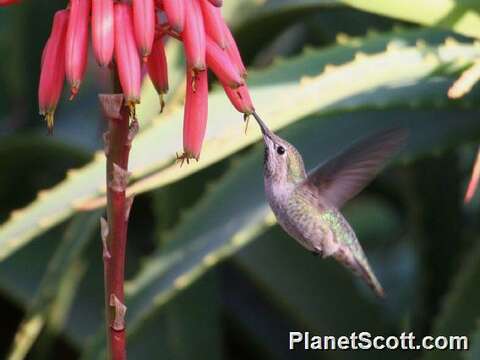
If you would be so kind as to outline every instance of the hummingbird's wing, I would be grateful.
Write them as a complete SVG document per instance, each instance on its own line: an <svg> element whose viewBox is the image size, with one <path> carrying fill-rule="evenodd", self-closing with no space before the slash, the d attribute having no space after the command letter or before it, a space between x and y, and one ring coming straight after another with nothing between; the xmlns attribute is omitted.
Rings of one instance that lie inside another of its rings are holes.
<svg viewBox="0 0 480 360"><path fill-rule="evenodd" d="M326 199L328 203L338 208L361 191L373 178L379 171L384 164L405 142L408 132L404 129L394 128L370 136L358 142L349 148L312 171L304 182L300 186L305 187L310 191L318 194L320 199Z"/></svg>

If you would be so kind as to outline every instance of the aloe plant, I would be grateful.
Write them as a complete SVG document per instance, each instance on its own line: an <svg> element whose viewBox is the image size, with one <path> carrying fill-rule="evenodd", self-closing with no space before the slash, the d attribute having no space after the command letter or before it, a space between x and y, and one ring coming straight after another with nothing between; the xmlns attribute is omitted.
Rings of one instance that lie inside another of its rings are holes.
<svg viewBox="0 0 480 360"><path fill-rule="evenodd" d="M209 79L209 115L205 141L199 161L179 166L175 153L180 153L185 85L183 52L177 41L166 44L170 83L162 114L155 87L148 78L142 84L141 102L135 110L141 128L130 154L127 196L136 195L129 224L125 296L129 358L208 359L250 358L275 359L371 359L372 352L288 351L288 331L307 331L320 335L344 335L364 331L386 336L412 331L419 335L468 335L470 352L416 351L406 354L410 359L475 359L480 350L478 273L479 249L476 243L480 229L478 196L468 205L461 204L480 137L479 91L475 85L463 98L452 100L446 95L453 82L480 59L478 6L468 0L432 1L295 0L226 1L222 10L233 31L248 68L247 81L255 108L265 121L302 152L308 169L326 160L357 139L382 129L399 126L410 129L409 143L381 175L344 210L387 292L387 301L379 302L357 281L332 261L312 257L279 229L263 195L261 133L252 121L246 129L241 115L234 111L217 80ZM12 89L0 101L4 122L0 147L1 180L0 269L0 303L8 323L1 350L13 358L104 358L108 349L103 320L103 272L99 217L107 204L104 169L106 164L98 128L102 122L96 97L98 70L89 69L76 100L83 105L60 103L55 137L46 138L31 110L39 70L23 73L20 68L41 59L37 44L46 38L48 29L26 21L46 3L25 2L0 13L0 47L7 54L0 70L0 89ZM405 358L405 352L378 352L380 358ZM34 60L21 57L32 43ZM25 107L2 100L24 98ZM20 44L10 43L20 29L23 35Z"/></svg>

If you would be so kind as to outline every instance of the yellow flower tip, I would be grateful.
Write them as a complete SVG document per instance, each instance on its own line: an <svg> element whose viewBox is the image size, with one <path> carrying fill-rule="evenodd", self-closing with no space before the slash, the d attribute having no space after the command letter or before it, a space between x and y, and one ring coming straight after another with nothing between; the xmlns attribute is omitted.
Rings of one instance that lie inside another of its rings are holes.
<svg viewBox="0 0 480 360"><path fill-rule="evenodd" d="M197 156L196 156L192 153L188 151L186 151L179 155L176 152L176 161L179 162L180 162L180 167L183 166L183 165L186 160L187 165L189 164L190 160L195 160L198 162L200 158L200 154Z"/></svg>
<svg viewBox="0 0 480 360"><path fill-rule="evenodd" d="M140 103L138 99L128 99L127 97L126 101L126 105L129 109L130 116L135 119L136 119L136 104Z"/></svg>
<svg viewBox="0 0 480 360"><path fill-rule="evenodd" d="M51 135L53 134L54 120L54 111L47 111L44 116L45 116L45 120L47 124L47 126L48 134Z"/></svg>
<svg viewBox="0 0 480 360"><path fill-rule="evenodd" d="M243 118L244 118L245 126L245 134L247 134L249 124L250 116L252 114L248 113L244 113Z"/></svg>
<svg viewBox="0 0 480 360"><path fill-rule="evenodd" d="M160 113L163 113L163 111L165 107L165 103L163 94L159 94L160 102Z"/></svg>
<svg viewBox="0 0 480 360"><path fill-rule="evenodd" d="M176 152L176 159L177 163L180 163L180 167L182 167L185 161L189 164L189 158L186 153L181 153L183 154L179 155Z"/></svg>

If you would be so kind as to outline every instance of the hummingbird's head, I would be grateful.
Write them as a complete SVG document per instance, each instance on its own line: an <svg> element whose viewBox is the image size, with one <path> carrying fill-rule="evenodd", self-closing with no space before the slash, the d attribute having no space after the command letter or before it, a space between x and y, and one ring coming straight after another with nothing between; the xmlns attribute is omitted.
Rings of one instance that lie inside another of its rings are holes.
<svg viewBox="0 0 480 360"><path fill-rule="evenodd" d="M295 147L272 132L268 128L258 115L254 111L252 116L254 116L261 129L263 136L265 148L264 163L264 170L266 178L274 182L287 183L285 182L297 183L302 181L306 178L306 174L302 157Z"/></svg>

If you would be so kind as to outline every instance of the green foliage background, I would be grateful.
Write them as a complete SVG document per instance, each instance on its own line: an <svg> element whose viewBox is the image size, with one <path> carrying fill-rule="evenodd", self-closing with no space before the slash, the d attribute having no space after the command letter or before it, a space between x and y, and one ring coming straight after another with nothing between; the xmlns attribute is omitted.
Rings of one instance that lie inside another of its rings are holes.
<svg viewBox="0 0 480 360"><path fill-rule="evenodd" d="M260 132L252 125L245 136L241 116L234 111L219 87L212 82L207 140L199 163L178 167L174 154L181 149L183 71L181 47L173 41L168 45L171 84L165 112L159 115L158 99L149 81L145 83L138 115L142 129L133 146L131 191L137 194L129 228L127 273L129 357L133 359L400 359L477 359L480 352L479 304L480 248L477 243L479 228L479 199L464 207L462 198L480 136L479 91L475 89L461 100L449 100L446 94L453 81L480 57L480 2L463 0L241 0L225 2L223 13L231 25L249 68L249 85L258 112L272 128L299 148L309 169L327 159L358 138L381 129L398 125L411 129L409 143L388 169L344 209L388 295L387 301L377 301L368 290L335 262L312 257L279 229L264 200ZM32 359L95 359L104 357L102 261L99 225L104 193L104 160L101 148L103 121L99 115L96 93L108 90L109 77L91 62L87 80L76 102L60 104L55 136L47 139L35 105L40 54L55 10L65 5L63 1L25 1L20 5L0 9L0 136L0 218L0 299L2 322L0 348L5 357L11 350ZM363 331L386 336L412 331L417 335L469 335L470 352L288 352L289 330L306 331L321 335L343 335Z"/></svg>

